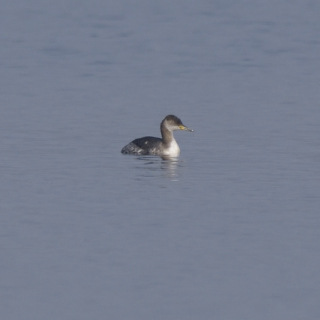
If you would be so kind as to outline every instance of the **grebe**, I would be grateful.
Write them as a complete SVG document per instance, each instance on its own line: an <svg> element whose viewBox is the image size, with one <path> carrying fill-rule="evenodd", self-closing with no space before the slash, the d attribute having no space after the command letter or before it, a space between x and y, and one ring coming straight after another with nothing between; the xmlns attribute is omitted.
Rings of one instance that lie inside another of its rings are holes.
<svg viewBox="0 0 320 320"><path fill-rule="evenodd" d="M136 139L131 142L122 149L121 153L125 154L142 155L152 155L173 157L177 157L180 153L180 149L173 135L173 131L180 130L191 131L192 133L193 130L186 127L179 118L173 115L167 115L161 123L160 128L162 138L151 137L149 136L141 138Z"/></svg>

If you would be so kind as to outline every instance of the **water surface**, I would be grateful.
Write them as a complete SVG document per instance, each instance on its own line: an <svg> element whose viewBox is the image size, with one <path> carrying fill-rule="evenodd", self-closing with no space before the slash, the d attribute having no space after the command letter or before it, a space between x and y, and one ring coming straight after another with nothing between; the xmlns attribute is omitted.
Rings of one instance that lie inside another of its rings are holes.
<svg viewBox="0 0 320 320"><path fill-rule="evenodd" d="M87 3L68 1L43 2L36 0L27 2L17 1L2 1L0 13L1 38L0 119L0 249L0 311L2 319L319 319L320 274L319 165L320 102L319 83L319 4L314 1L270 1L260 5L254 1L206 1L145 3L91 1ZM168 114L176 114L195 133L177 132L175 136L181 148L179 159L166 160L156 157L125 156L120 153L121 148L133 139L148 135L159 136L160 121Z"/></svg>

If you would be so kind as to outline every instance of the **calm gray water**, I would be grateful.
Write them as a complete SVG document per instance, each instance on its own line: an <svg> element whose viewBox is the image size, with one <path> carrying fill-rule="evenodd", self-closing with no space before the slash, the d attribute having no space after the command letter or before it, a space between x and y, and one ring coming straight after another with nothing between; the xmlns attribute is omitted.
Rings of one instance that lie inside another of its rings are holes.
<svg viewBox="0 0 320 320"><path fill-rule="evenodd" d="M2 0L0 8L0 236L0 318L8 320L39 319L209 319L320 319L320 168L320 39L319 1L173 1L150 2L146 1L42 1ZM174 114L196 132L177 132L175 136L182 150L180 158L169 162L156 157L122 156L120 149L133 139L147 135L160 136L159 125L166 114Z"/></svg>

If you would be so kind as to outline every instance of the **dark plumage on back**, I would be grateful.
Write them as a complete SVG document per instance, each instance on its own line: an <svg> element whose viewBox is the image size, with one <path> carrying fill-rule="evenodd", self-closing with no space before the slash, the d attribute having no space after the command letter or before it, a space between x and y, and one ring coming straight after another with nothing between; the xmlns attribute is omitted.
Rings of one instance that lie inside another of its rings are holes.
<svg viewBox="0 0 320 320"><path fill-rule="evenodd" d="M148 137L139 138L134 140L124 147L121 151L124 154L145 155L149 155L170 156L175 157L180 154L180 149L173 136L172 132L176 130L181 130L194 131L184 126L179 118L173 115L168 115L161 123L160 127L162 139L154 137L146 136Z"/></svg>
<svg viewBox="0 0 320 320"><path fill-rule="evenodd" d="M123 148L121 151L124 154L133 154L146 155L150 154L150 147L152 146L154 147L159 146L162 140L160 138L152 137L142 137L144 138L139 138L134 140Z"/></svg>

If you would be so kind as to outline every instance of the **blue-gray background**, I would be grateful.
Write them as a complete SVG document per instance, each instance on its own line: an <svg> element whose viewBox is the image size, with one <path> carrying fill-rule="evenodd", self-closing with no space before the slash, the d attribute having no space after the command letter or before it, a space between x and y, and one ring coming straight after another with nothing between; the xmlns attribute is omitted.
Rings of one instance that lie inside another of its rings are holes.
<svg viewBox="0 0 320 320"><path fill-rule="evenodd" d="M78 319L320 319L320 193L320 126L320 2L315 0L227 1L156 1L2 0L0 6L0 305L0 318L8 320ZM182 151L179 161L166 161L153 157L140 158L121 155L120 149L133 139L146 135L160 136L159 123L168 114L176 114L195 133L177 132L176 137Z"/></svg>

